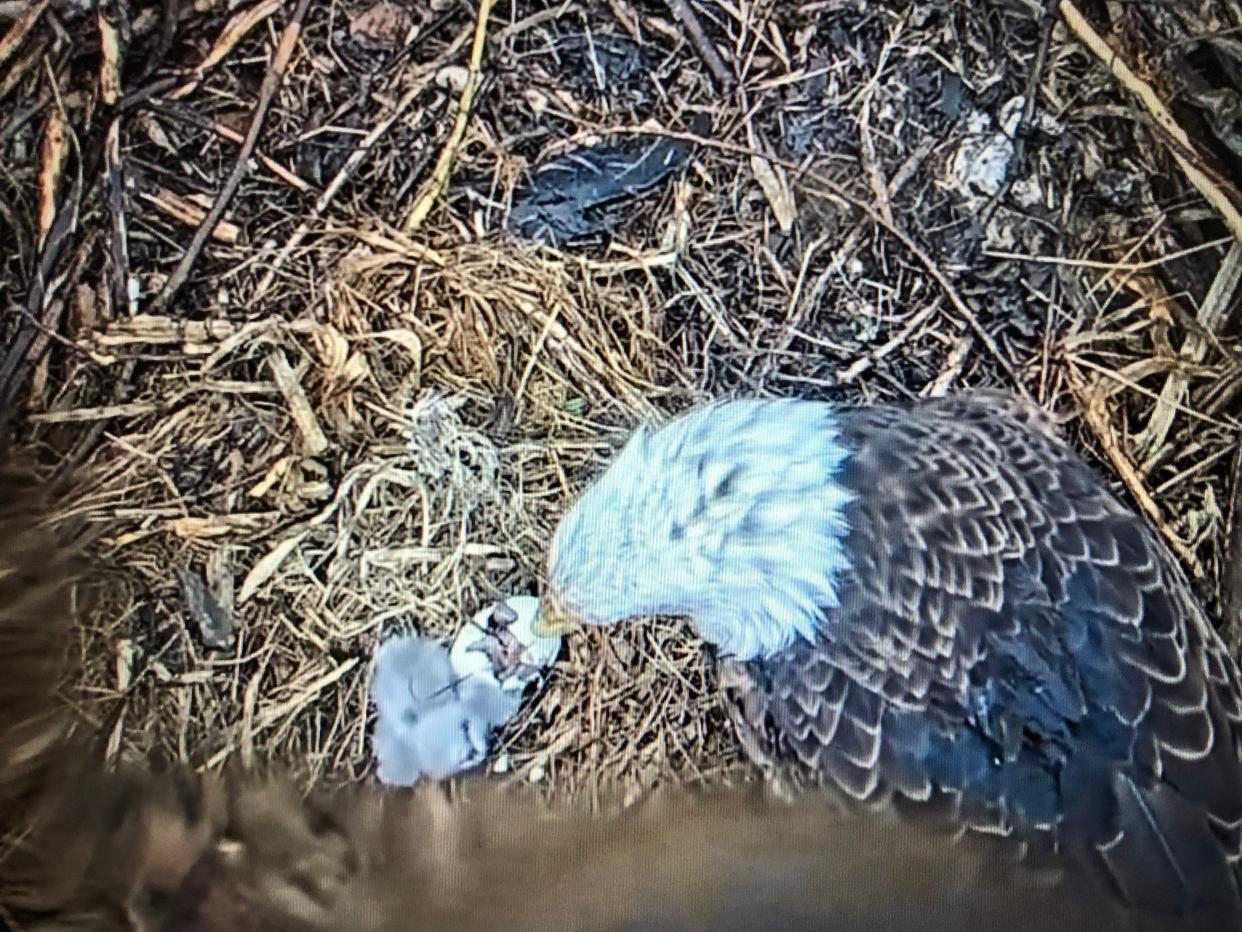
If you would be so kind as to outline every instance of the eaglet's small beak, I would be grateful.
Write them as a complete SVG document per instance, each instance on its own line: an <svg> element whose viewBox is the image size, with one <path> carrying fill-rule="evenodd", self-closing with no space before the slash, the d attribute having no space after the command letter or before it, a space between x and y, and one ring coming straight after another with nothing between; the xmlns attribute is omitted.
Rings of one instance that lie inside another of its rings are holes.
<svg viewBox="0 0 1242 932"><path fill-rule="evenodd" d="M549 589L541 601L531 629L536 637L548 637L561 636L572 632L583 626L582 619L566 608L554 590Z"/></svg>

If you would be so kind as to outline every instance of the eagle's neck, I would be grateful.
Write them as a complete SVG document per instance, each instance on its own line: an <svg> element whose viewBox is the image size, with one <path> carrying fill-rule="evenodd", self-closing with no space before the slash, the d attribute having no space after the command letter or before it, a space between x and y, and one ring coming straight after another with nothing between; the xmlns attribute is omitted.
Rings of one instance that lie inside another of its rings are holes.
<svg viewBox="0 0 1242 932"><path fill-rule="evenodd" d="M656 431L636 436L579 504L582 532L592 529L600 547L611 552L602 578L583 573L576 586L584 594L608 592L607 622L638 615L663 614L687 616L701 636L724 654L743 659L767 657L784 650L800 638L814 642L829 610L837 605L840 579L847 566L845 508L854 496L839 478L848 455L830 405L793 399L723 403L691 412ZM576 534L572 521L566 538Z"/></svg>

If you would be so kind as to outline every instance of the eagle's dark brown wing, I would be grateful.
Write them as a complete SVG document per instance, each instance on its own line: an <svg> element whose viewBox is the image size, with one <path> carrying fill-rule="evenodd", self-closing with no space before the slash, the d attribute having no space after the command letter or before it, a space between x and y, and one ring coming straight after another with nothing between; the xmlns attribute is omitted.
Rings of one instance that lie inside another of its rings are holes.
<svg viewBox="0 0 1242 932"><path fill-rule="evenodd" d="M839 415L844 439L854 452L842 480L859 495L848 511L851 570L818 645L801 643L773 660L733 666L743 676L744 742L754 749L801 762L860 800L891 795L950 803L956 817L974 826L1068 847L1076 842L1130 901L1170 910L1233 886L1242 817L1242 694L1237 667L1212 629L1168 549L1032 411L987 395L926 402L908 409L876 407L846 410Z"/></svg>

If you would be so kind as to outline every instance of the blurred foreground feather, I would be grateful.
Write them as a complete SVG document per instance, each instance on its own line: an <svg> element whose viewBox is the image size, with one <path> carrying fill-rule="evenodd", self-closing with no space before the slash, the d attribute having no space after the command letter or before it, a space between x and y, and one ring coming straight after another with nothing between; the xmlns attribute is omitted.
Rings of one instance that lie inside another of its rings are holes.
<svg viewBox="0 0 1242 932"><path fill-rule="evenodd" d="M366 788L302 797L287 779L158 773L146 766L104 770L90 741L71 735L69 713L58 711L55 693L73 626L74 551L41 520L47 503L32 483L5 472L0 493L0 688L3 692L0 789L7 805L2 900L5 918L23 929L274 930L761 928L913 929L1194 928L1186 924L1150 921L1122 909L1070 865L1041 866L1017 860L1006 840L977 837L955 843L926 824L838 809L827 797L811 796L787 804L747 787L697 795L666 792L614 815L592 817L470 782L452 802L438 787L394 794ZM1236 915L1218 915L1198 928L1236 927Z"/></svg>

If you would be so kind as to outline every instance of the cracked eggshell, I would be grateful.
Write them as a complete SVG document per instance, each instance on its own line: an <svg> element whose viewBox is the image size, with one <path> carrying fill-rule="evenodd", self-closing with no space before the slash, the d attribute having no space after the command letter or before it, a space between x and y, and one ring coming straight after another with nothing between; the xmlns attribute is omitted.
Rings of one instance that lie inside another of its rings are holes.
<svg viewBox="0 0 1242 932"><path fill-rule="evenodd" d="M544 638L536 637L532 630L540 600L536 597L517 595L502 600L519 616L509 629L523 646L523 661L541 671L554 661L561 647L561 636ZM493 606L489 605L474 615L471 622L464 626L453 642L450 653L450 659L457 674L463 677L473 675L497 684L493 668L485 652L471 649L485 638ZM506 691L521 691L535 674L524 676L514 672L498 685Z"/></svg>

